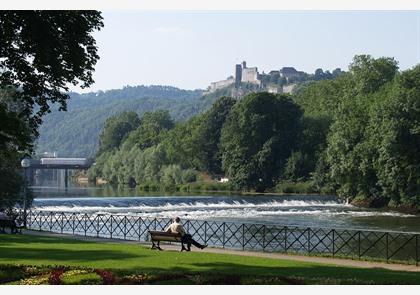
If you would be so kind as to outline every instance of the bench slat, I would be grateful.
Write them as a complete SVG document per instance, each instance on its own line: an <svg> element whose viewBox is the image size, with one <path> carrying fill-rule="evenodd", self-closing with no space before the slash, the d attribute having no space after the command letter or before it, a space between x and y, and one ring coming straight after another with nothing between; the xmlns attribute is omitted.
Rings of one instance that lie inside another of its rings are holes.
<svg viewBox="0 0 420 295"><path fill-rule="evenodd" d="M162 231L149 231L152 240L157 241L171 241L180 242L181 240L181 235Z"/></svg>

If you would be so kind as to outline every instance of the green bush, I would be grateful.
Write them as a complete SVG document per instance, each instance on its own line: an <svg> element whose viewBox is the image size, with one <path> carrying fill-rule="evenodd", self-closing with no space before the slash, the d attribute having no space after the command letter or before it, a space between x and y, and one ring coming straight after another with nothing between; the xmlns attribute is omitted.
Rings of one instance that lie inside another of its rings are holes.
<svg viewBox="0 0 420 295"><path fill-rule="evenodd" d="M274 190L275 192L282 193L297 193L295 194L302 193L320 193L316 189L311 181L306 181L308 182L281 182L277 184Z"/></svg>

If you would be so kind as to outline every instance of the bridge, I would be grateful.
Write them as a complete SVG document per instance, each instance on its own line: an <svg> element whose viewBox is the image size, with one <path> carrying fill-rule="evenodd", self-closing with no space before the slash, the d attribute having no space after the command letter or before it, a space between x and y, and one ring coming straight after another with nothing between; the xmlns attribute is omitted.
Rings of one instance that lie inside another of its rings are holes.
<svg viewBox="0 0 420 295"><path fill-rule="evenodd" d="M27 178L29 178L29 185L33 185L33 181L36 176L39 175L37 170L51 169L54 171L52 176L54 181L56 179L58 184L62 183L66 189L68 186L69 170L86 170L90 168L93 164L93 160L88 158L41 158L40 160L32 159L29 160L29 166L25 172Z"/></svg>

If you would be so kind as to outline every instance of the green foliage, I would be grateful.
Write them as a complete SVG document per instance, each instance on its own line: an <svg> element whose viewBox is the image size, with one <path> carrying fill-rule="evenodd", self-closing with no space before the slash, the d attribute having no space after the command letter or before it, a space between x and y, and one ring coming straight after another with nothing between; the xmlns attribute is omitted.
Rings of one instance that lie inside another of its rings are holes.
<svg viewBox="0 0 420 295"><path fill-rule="evenodd" d="M281 95L277 96L267 93L255 93L246 96L233 107L222 130L221 140L223 167L232 182L240 188L247 189L254 188L258 191L262 191L272 186L280 175L286 161L296 143L296 135L299 131L301 112L299 108L289 97Z"/></svg>
<svg viewBox="0 0 420 295"><path fill-rule="evenodd" d="M95 64L99 58L95 40L91 34L96 30L100 30L103 26L101 13L96 11L50 11L35 10L31 11L0 11L0 39L3 43L0 47L0 82L1 86L13 87L20 90L16 94L18 100L25 102L22 114L31 118L29 122L33 132L37 135L37 129L42 121L42 116L50 111L50 103L59 103L61 110L66 110L66 103L68 95L69 84L79 85L84 88L90 86L93 82L92 76Z"/></svg>
<svg viewBox="0 0 420 295"><path fill-rule="evenodd" d="M263 92L252 93L237 101L229 97L220 97L209 110L186 121L174 124L168 112L161 111L146 113L141 120L140 127L128 133L113 150L98 155L95 166L88 172L91 177L101 176L111 182L121 184L136 184L146 190L161 188L184 191L205 190L245 190L335 194L361 204L380 206L388 203L391 207L420 207L420 162L418 148L420 144L419 106L420 86L420 66L401 73L397 72L397 62L391 58L375 59L369 56L356 56L350 66L350 71L346 73L337 70L334 74L320 70L317 75L331 75L336 78L322 78L317 82L303 83L294 96L276 95ZM229 177L228 184L220 184L208 178ZM198 174L210 176L199 179Z"/></svg>
<svg viewBox="0 0 420 295"><path fill-rule="evenodd" d="M112 117L108 118L105 123L104 127L99 137L99 148L98 155L104 152L113 150L119 148L120 145L125 138L130 132L138 127L140 123L140 121L136 113L131 111L129 112L127 111Z"/></svg>
<svg viewBox="0 0 420 295"><path fill-rule="evenodd" d="M215 101L215 102L211 108L203 115L203 119L197 127L198 130L194 139L195 152L194 152L198 159L200 169L214 175L223 175L220 145L221 130L231 109L236 102L236 100L230 97L222 97Z"/></svg>
<svg viewBox="0 0 420 295"><path fill-rule="evenodd" d="M274 189L274 192L280 193L291 194L295 193L298 194L303 194L307 193L308 194L315 193L319 193L319 190L316 189L311 181L303 182L290 182L284 181L282 182L277 184Z"/></svg>
<svg viewBox="0 0 420 295"><path fill-rule="evenodd" d="M396 72L396 62L392 59L381 58L373 61L369 56L356 57L351 67L353 89L347 91L338 108L328 139L327 155L326 159L330 167L330 178L340 195L351 198L372 199L374 203L385 204L389 201L393 204L401 204L405 206L419 206L419 176L420 170L418 152L419 137L418 108L419 86L418 82L419 72L419 66L400 74Z"/></svg>
<svg viewBox="0 0 420 295"><path fill-rule="evenodd" d="M369 126L366 134L368 143L372 147L376 147L375 157L373 161L373 165L377 179L382 195L389 196L394 204L412 207L420 204L420 153L419 153L420 141L420 64L411 70L406 71L397 76L394 82L386 89L377 95L381 98L376 100L371 110Z"/></svg>
<svg viewBox="0 0 420 295"><path fill-rule="evenodd" d="M354 79L355 83L353 87L353 94L359 94L357 93L363 94L372 93L376 91L381 87L392 80L397 72L398 68L397 63L393 58L386 58L384 57L376 59L373 58L369 55L358 55L354 57L352 64L350 64L349 69Z"/></svg>
<svg viewBox="0 0 420 295"><path fill-rule="evenodd" d="M162 170L162 174L161 181L165 184L170 184L168 185L175 184L181 184L182 182L182 170L180 166L178 165L173 164L171 165L165 166Z"/></svg>
<svg viewBox="0 0 420 295"><path fill-rule="evenodd" d="M44 122L40 129L40 136L37 142L36 152L40 154L45 151L57 151L60 156L71 157L93 157L98 150L99 136L104 126L105 121L110 117L126 111L132 111L137 113L140 118L144 113L159 110L168 110L174 121L184 121L192 116L201 112L210 106L213 98L200 99L202 91L198 90L190 91L167 86L137 86L135 87L125 87L121 89L82 94L70 93L71 98L68 103L68 111L63 113L56 110L45 116Z"/></svg>
<svg viewBox="0 0 420 295"><path fill-rule="evenodd" d="M22 116L22 111L24 108L23 102L16 99L15 91L0 88L0 210L6 210L10 211L16 205L23 206L23 190L24 180L21 165L20 163L26 152L30 150L32 145L33 135L31 128L29 126L29 117ZM30 194L27 199L29 205L32 197Z"/></svg>
<svg viewBox="0 0 420 295"><path fill-rule="evenodd" d="M101 13L96 11L0 11L0 38L1 42L0 51L0 209L11 208L18 204L22 204L22 194L23 180L20 164L21 159L32 152L34 140L38 134L38 128L42 121L42 117L49 112L51 104L58 103L60 110L66 110L69 85L80 85L84 88L89 86L93 83L92 74L96 63L99 58L95 40L91 34L96 30L100 30L103 26Z"/></svg>
<svg viewBox="0 0 420 295"><path fill-rule="evenodd" d="M142 150L148 148L158 144L162 139L164 131L174 128L174 123L170 116L169 112L166 110L159 110L154 112L147 112L143 114L140 125L135 131L130 133L127 139L124 143L123 149L127 150L131 149L135 146Z"/></svg>

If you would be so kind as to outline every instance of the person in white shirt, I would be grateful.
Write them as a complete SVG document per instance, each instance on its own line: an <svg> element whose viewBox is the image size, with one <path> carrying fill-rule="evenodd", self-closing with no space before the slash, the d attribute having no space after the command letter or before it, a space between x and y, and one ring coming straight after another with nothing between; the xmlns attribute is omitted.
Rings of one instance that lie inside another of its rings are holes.
<svg viewBox="0 0 420 295"><path fill-rule="evenodd" d="M202 245L193 239L191 235L187 233L186 232L184 228L180 222L180 218L176 217L173 222L174 223L170 224L166 230L166 232L175 233L177 233L181 234L181 242L187 244L187 251L191 251L191 243L195 246L200 249L203 249L207 247L207 245Z"/></svg>

